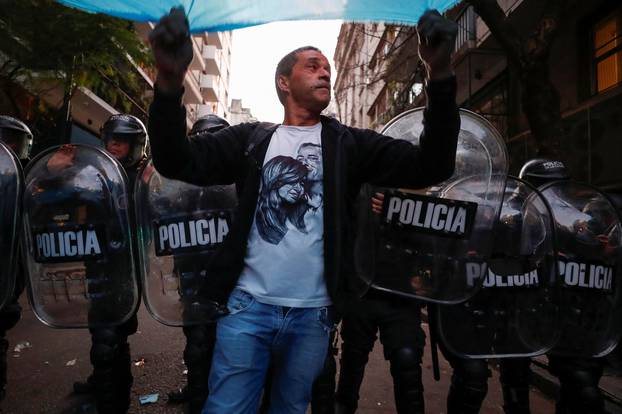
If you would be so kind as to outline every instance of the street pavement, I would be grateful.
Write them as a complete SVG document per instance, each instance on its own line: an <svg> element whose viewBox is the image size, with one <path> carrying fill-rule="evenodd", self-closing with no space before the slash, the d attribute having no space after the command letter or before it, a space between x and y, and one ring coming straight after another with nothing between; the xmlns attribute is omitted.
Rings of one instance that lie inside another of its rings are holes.
<svg viewBox="0 0 622 414"><path fill-rule="evenodd" d="M49 328L39 321L24 301L24 314L18 326L9 332L8 375L7 397L0 404L0 412L14 414L84 414L93 413L93 403L87 397L72 395L72 382L87 377L91 370L89 359L90 338L87 330L64 330ZM180 328L168 327L160 324L150 317L142 305L139 314L139 332L130 338L132 352L134 381L131 413L158 414L162 413L183 414L183 407L165 403L167 392L185 383L182 355L184 338ZM378 342L370 358L361 392L358 414L382 414L395 413L392 384L388 363L383 359L381 346ZM433 378L429 351L427 347L423 363L426 406L426 413L440 414L446 412L445 403L451 372L449 365L441 356L441 380L437 383ZM492 370L493 376L489 381L489 392L481 414L502 413L502 399L497 370ZM554 404L535 389L531 391L532 414L554 414ZM139 396L158 393L160 397L156 403L143 406L139 404Z"/></svg>

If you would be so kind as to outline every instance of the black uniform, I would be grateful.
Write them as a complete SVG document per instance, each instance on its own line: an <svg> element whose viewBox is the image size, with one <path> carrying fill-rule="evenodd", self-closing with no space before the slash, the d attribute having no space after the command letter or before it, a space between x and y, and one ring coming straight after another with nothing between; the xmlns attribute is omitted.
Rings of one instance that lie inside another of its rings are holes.
<svg viewBox="0 0 622 414"><path fill-rule="evenodd" d="M364 297L351 300L342 320L341 335L343 341L340 365L340 373L336 397L337 413L354 413L357 409L360 387L363 379L365 366L376 339L376 333L379 332L385 359L390 361L390 371L393 378L395 402L398 413L424 413L424 406L421 364L425 335L421 327L421 305L415 300L403 298L371 289Z"/></svg>
<svg viewBox="0 0 622 414"><path fill-rule="evenodd" d="M74 384L74 391L78 393L95 392L97 409L100 414L115 413L125 413L129 408L132 382L130 347L128 341L128 337L136 332L138 324L136 312L125 323L112 327L97 327L89 329L92 339L90 357L93 368L93 372L86 382L79 382ZM128 194L130 195L130 219L132 230L136 229L133 211L133 190L135 181L146 159L145 153L147 137L145 128L141 121L130 115L112 115L102 128L102 138L105 144L112 140L127 141L130 145L130 150L127 156L119 159L124 168L129 180ZM132 240L134 251L137 252L136 240Z"/></svg>
<svg viewBox="0 0 622 414"><path fill-rule="evenodd" d="M7 331L15 326L21 317L21 307L18 300L24 289L26 280L24 266L20 255L17 262L17 270L15 287L9 300L0 311L0 401L5 397L5 388L7 381L7 353L9 345L6 336ZM20 161L22 168L25 168L30 160L29 156L33 138L31 131L24 123L14 118L7 116L0 116L0 140L9 146L16 154Z"/></svg>
<svg viewBox="0 0 622 414"><path fill-rule="evenodd" d="M183 332L186 338L186 343L184 351L184 361L187 367L187 386L169 393L168 397L170 403L177 403L188 402L188 413L200 413L209 394L208 381L216 335L216 326L214 322L184 327ZM183 300L189 304L194 303L199 287L196 283L201 279L195 276L208 268L208 263L193 259L188 260L182 257L175 257L174 270L179 277ZM191 137L206 133L215 132L229 125L227 121L214 114L210 114L200 118L194 123L190 133ZM191 274L187 279L184 274ZM190 206L192 201L188 200Z"/></svg>
<svg viewBox="0 0 622 414"><path fill-rule="evenodd" d="M604 414L604 401L598 383L603 373L604 358L588 358L572 357L548 354L550 373L558 377L561 386L559 399L556 405L556 414ZM465 360L449 357L450 362L454 368L450 393L448 397L448 413L478 413L486 394L489 371L485 360ZM526 414L530 412L529 406L530 358L517 358L515 359L502 359L500 365L500 375L504 398L504 410L506 414ZM529 160L522 168L519 177L538 187L552 181L570 179L567 171L562 162L543 159ZM563 235L559 235L559 239L563 241Z"/></svg>

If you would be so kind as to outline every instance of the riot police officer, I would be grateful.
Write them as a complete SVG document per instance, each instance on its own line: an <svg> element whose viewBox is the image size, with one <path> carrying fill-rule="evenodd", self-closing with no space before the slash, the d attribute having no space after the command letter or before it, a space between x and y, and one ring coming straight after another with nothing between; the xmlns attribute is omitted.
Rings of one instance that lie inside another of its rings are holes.
<svg viewBox="0 0 622 414"><path fill-rule="evenodd" d="M371 288L362 298L352 298L343 316L341 327L342 349L340 363L340 371L336 395L336 414L355 413L358 406L359 391L364 375L364 371L378 331L383 345L384 356L390 363L390 371L393 378L395 403L398 413L424 413L424 405L421 363L425 341L425 335L421 327L421 304L413 299L404 298ZM375 213L380 214L385 195L377 192L372 201L372 208ZM377 267L388 275L392 272L390 261L382 261L384 265ZM376 274L377 279L382 278L383 274Z"/></svg>
<svg viewBox="0 0 622 414"><path fill-rule="evenodd" d="M563 414L586 413L593 414L604 413L604 398L598 386L604 367L604 358L599 358L563 356L556 354L548 354L550 372L559 378L560 386L560 396L556 406L556 414ZM519 176L535 186L540 186L556 180L569 180L570 176L564 164L560 161L544 159L532 159L523 165ZM513 378L520 378L523 369L517 371L519 375L512 373ZM528 366L530 360L525 360L523 364ZM563 239L565 235L558 235L558 239Z"/></svg>
<svg viewBox="0 0 622 414"><path fill-rule="evenodd" d="M0 311L0 401L4 398L7 379L7 358L8 342L6 339L6 332L17 324L21 316L21 307L18 302L19 297L23 291L25 286L25 278L22 260L18 260L16 284L13 292L8 302ZM9 116L0 115L0 140L12 149L18 157L23 168L27 165L30 160L30 151L32 146L33 136L30 130L24 123L19 120Z"/></svg>
<svg viewBox="0 0 622 414"><path fill-rule="evenodd" d="M603 372L603 360L599 358L561 356L554 354L548 354L550 372L559 378L561 388L556 410L556 414L567 414L582 413L599 414L604 412L604 402L598 384ZM448 413L478 413L487 392L487 380L490 375L486 360L464 359L449 356L448 359L454 369L450 391L448 397ZM529 410L530 358L505 358L500 361L500 378L504 399L504 412L508 414L529 414ZM559 180L569 180L570 176L564 164L559 161L544 159L532 159L524 164L518 177L537 187ZM558 239L565 239L564 235L558 235Z"/></svg>
<svg viewBox="0 0 622 414"><path fill-rule="evenodd" d="M453 369L447 400L447 414L475 414L479 412L488 390L488 379L491 375L487 359L467 359L452 353L441 341L440 348ZM521 256L521 237L523 222L520 212L524 199L512 193L504 203L508 210L502 210L501 217L495 230L495 247L489 264L489 268L501 261L500 266L508 265L508 257L514 258L510 262ZM499 358L500 376L504 399L503 409L506 414L529 414L529 358ZM510 314L506 307L516 307L515 303L506 295L519 296L515 290L511 292L496 291L492 292L480 291L474 299L469 302L469 313L478 313L482 315L499 312ZM484 344L491 344L494 340L492 335L505 335L504 328L499 327L487 334L483 329L479 334ZM461 334L457 333L453 338L460 338ZM525 269L533 269L533 264ZM517 263L509 263L510 267ZM488 321L479 323L486 325Z"/></svg>
<svg viewBox="0 0 622 414"><path fill-rule="evenodd" d="M184 351L184 361L187 367L187 385L182 388L169 392L167 400L171 403L188 403L188 413L200 413L208 394L208 380L211 364L212 355L215 342L215 323L207 323L198 325L184 326L183 331L186 338L186 345ZM203 133L213 133L230 125L226 120L214 114L209 114L198 119L193 125L189 135L191 139ZM201 270L202 265L195 260L189 261L180 257L176 257L174 267L177 274L181 275L185 272L196 272ZM193 289L186 289L182 286L185 291Z"/></svg>
<svg viewBox="0 0 622 414"><path fill-rule="evenodd" d="M131 369L130 347L128 341L128 337L137 331L138 321L135 313L129 320L119 326L103 328L90 328L92 339L92 344L90 356L93 367L93 372L85 382L74 382L74 392L79 393L95 392L97 409L100 414L109 413L121 413L126 412L130 404L130 393L133 380ZM134 183L142 166L146 160L147 134L145 126L137 117L127 114L117 114L110 117L102 126L101 135L106 151L119 161L123 167L129 179L129 186L128 193L132 194ZM130 196L130 205L133 206L133 201ZM130 214L130 220L133 221L133 214Z"/></svg>

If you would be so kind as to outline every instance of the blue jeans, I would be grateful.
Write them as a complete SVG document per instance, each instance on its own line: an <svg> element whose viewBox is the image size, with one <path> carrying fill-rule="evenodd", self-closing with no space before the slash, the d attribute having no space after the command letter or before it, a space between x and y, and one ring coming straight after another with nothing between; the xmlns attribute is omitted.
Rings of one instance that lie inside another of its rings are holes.
<svg viewBox="0 0 622 414"><path fill-rule="evenodd" d="M330 307L310 308L288 308L260 303L247 293L235 288L227 304L230 314L218 321L216 341L209 380L209 396L202 414L256 414L268 366L272 364L274 374L271 395L270 414L304 414L311 399L312 386L315 379L322 371L329 343L329 335L334 326Z"/></svg>

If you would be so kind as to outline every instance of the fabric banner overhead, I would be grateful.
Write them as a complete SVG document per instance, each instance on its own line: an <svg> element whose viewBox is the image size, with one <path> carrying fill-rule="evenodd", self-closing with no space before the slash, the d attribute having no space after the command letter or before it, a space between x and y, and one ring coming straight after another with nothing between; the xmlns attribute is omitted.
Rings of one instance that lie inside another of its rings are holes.
<svg viewBox="0 0 622 414"><path fill-rule="evenodd" d="M414 25L426 9L436 9L442 12L461 0L342 0L170 0L57 0L63 4L90 12L106 14L137 21L157 21L173 7L182 5L186 11L192 32L232 30L276 21L297 20L327 20L336 19L361 22L366 21L388 22Z"/></svg>

